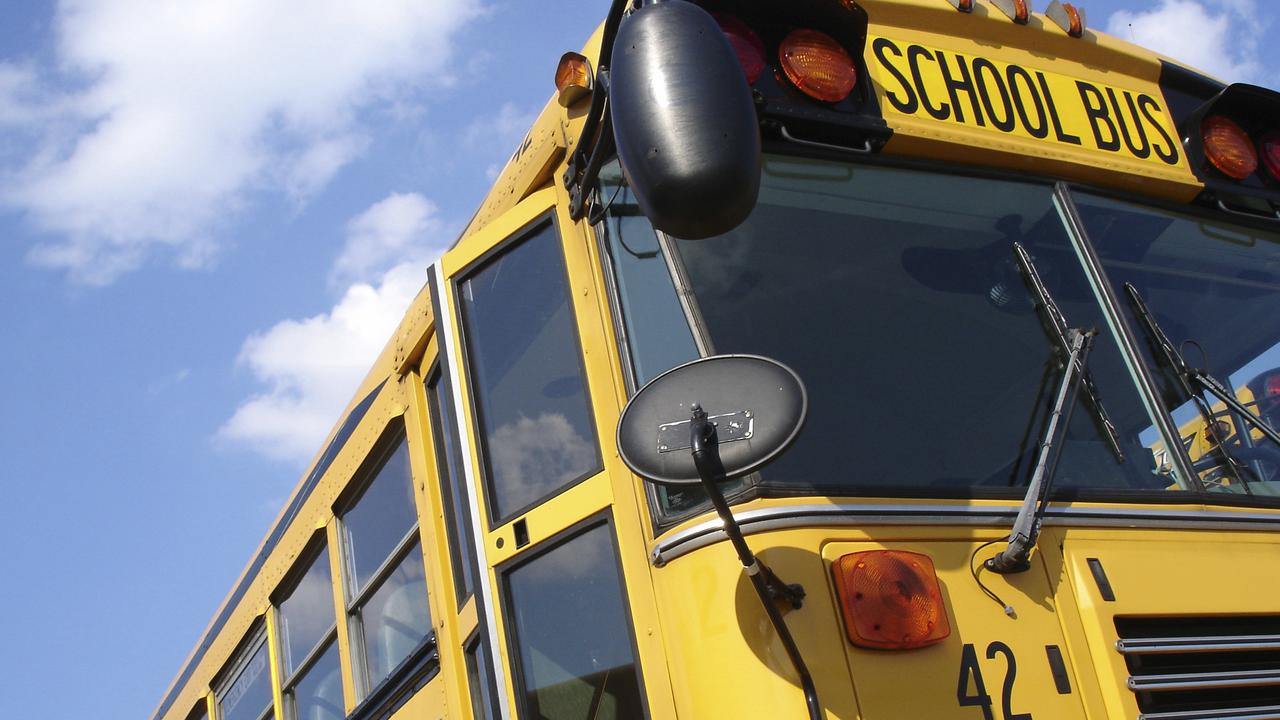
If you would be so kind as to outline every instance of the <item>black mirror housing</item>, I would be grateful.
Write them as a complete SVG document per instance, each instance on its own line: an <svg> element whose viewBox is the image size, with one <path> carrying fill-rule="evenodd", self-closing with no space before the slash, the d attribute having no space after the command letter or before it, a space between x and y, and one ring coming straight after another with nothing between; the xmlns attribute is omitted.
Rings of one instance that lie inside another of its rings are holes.
<svg viewBox="0 0 1280 720"><path fill-rule="evenodd" d="M611 57L609 103L617 149L623 172L642 211L656 228L676 238L700 239L723 234L740 224L754 210L759 190L761 158L760 133L751 92L735 54L715 19L701 8L683 0L664 0L648 3L622 21Z"/></svg>

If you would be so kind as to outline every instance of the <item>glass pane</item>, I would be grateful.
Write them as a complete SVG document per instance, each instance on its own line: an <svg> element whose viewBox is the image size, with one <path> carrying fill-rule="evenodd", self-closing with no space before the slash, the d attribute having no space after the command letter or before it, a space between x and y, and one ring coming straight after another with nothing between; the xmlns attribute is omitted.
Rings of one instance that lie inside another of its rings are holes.
<svg viewBox="0 0 1280 720"><path fill-rule="evenodd" d="M438 368L428 381L427 385L437 462L441 483L455 584L457 601L460 606L473 592L476 559L470 512L464 498L462 457L455 421L456 415L447 383L443 382L443 373Z"/></svg>
<svg viewBox="0 0 1280 720"><path fill-rule="evenodd" d="M346 550L353 576L348 596L357 595L372 576L416 523L416 512L406 442L402 439L379 470L373 480L354 505L342 517Z"/></svg>
<svg viewBox="0 0 1280 720"><path fill-rule="evenodd" d="M698 351L675 291L668 265L661 252L654 230L645 217L622 210L607 216L606 230L628 338L637 385L642 386L665 370L698 357ZM635 207L629 188L624 185L614 189L605 188L606 197L618 193L615 202L617 208ZM622 181L619 167L615 163L603 173L602 181L608 185Z"/></svg>
<svg viewBox="0 0 1280 720"><path fill-rule="evenodd" d="M415 543L389 576L382 583L358 612L362 627L369 689L375 687L391 673L427 636L431 629L431 623L422 557L419 544Z"/></svg>
<svg viewBox="0 0 1280 720"><path fill-rule="evenodd" d="M490 511L495 520L504 519L600 467L566 280L566 271L556 231L550 223L485 266L461 285L461 305L475 381L489 484Z"/></svg>
<svg viewBox="0 0 1280 720"><path fill-rule="evenodd" d="M1280 367L1280 234L1245 228L1078 193L1075 197L1089 236L1118 295L1141 348L1156 373L1163 400L1172 413L1200 479L1210 491L1258 495L1280 495L1280 449L1213 396L1204 395L1212 420L1207 422L1157 348L1146 325L1138 317L1123 284L1133 284L1166 336L1192 366L1206 369L1235 393L1236 399L1278 428L1280 384L1268 385ZM1150 428L1146 434L1154 444L1156 431Z"/></svg>
<svg viewBox="0 0 1280 720"><path fill-rule="evenodd" d="M257 720L260 716L272 703L272 692L268 667L268 653L266 643L262 642L257 646L248 662L219 698L219 717L223 720Z"/></svg>
<svg viewBox="0 0 1280 720"><path fill-rule="evenodd" d="M316 645L335 621L335 610L327 546L318 555L289 596L279 606L282 658L285 678L291 677L298 665Z"/></svg>
<svg viewBox="0 0 1280 720"><path fill-rule="evenodd" d="M527 716L555 720L580 720L584 718L619 720L645 717L632 648L632 638L610 527L602 524L564 543L507 573L506 579L522 673L520 690Z"/></svg>
<svg viewBox="0 0 1280 720"><path fill-rule="evenodd" d="M345 717L337 645L332 642L323 653L298 682L292 692L295 711L295 720L341 720Z"/></svg>
<svg viewBox="0 0 1280 720"><path fill-rule="evenodd" d="M1053 487L1161 491L1175 486L1169 477L1156 475L1152 444L1142 434L1152 423L1052 202L1049 186L772 156L766 159L758 205L748 220L732 232L708 240L674 242L714 352L761 354L793 367L806 384L810 403L807 423L792 449L760 473L765 486L827 494L1003 495L1019 497L1030 478L1059 377L1055 349L1014 261L1013 243L1029 249L1044 281L1071 327L1099 329L1088 364L1108 415L1118 428L1122 462L1104 437L1092 408L1081 397L1066 433Z"/></svg>
<svg viewBox="0 0 1280 720"><path fill-rule="evenodd" d="M488 650L488 641L480 627L481 636L477 638L465 649L469 688L475 720L493 720L497 717L495 709L497 703L493 696L494 686L491 669L491 657Z"/></svg>

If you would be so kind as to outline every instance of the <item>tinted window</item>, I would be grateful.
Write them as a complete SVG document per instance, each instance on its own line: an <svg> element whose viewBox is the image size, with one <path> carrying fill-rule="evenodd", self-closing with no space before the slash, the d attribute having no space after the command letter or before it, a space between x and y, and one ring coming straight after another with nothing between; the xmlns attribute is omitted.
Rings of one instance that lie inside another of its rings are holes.
<svg viewBox="0 0 1280 720"><path fill-rule="evenodd" d="M638 675L632 650L632 638L609 525L599 525L563 543L506 573L515 646L519 655L518 694L522 699L523 717L551 720L580 720L584 718L619 720L645 717Z"/></svg>
<svg viewBox="0 0 1280 720"><path fill-rule="evenodd" d="M1216 398L1208 397L1204 407L1212 414L1212 423L1206 421L1158 349L1123 285L1130 284L1137 290L1159 326L1190 365L1206 369L1230 389L1247 408L1276 424L1276 393L1266 388L1280 366L1280 234L1166 212L1081 193L1075 196L1089 236L1135 332L1139 346L1151 367L1202 484L1210 491L1265 496L1280 495L1280 450ZM1154 442L1157 433L1153 427L1145 434Z"/></svg>
<svg viewBox="0 0 1280 720"><path fill-rule="evenodd" d="M431 627L422 557L419 546L415 543L370 597L360 612L368 676L370 687L376 686L426 638Z"/></svg>
<svg viewBox="0 0 1280 720"><path fill-rule="evenodd" d="M474 374L489 488L490 512L495 521L502 521L598 468L598 457L559 241L552 224L547 224L469 277L461 286L461 306L468 333L468 347Z"/></svg>
<svg viewBox="0 0 1280 720"><path fill-rule="evenodd" d="M698 320L714 353L759 353L793 367L807 386L810 405L806 426L792 448L760 473L760 484L788 493L860 494L1019 495L1030 480L1058 379L1058 352L1014 259L1015 242L1029 251L1044 283L1071 327L1099 329L1088 359L1089 370L1117 433L1118 454L1102 431L1098 415L1081 394L1063 439L1053 488L1067 495L1083 488L1164 493L1176 480L1155 472L1152 410L1142 401L1052 199L1049 186L772 156L764 164L759 202L747 220L729 233L702 241L673 241L673 258L630 259L618 272L633 275L628 292L667 292L660 282L643 282L629 266L648 263L653 274L669 262L682 270ZM673 307L638 296L624 302L624 308L645 307L647 313L666 312L670 325L690 325ZM655 365L673 360L637 347L636 356ZM632 343L667 342L663 333L640 334ZM664 509L681 510L683 495Z"/></svg>
<svg viewBox="0 0 1280 720"><path fill-rule="evenodd" d="M418 537L412 480L408 464L406 442L401 438L362 494L341 517L347 559L347 611L350 634L353 638L353 660L363 696L386 679L391 673L430 633L430 615L421 548Z"/></svg>
<svg viewBox="0 0 1280 720"><path fill-rule="evenodd" d="M287 598L280 603L279 608L282 662L285 677L291 676L298 668L299 663L305 658L334 625L334 615L335 611L328 552L326 547L314 560Z"/></svg>
<svg viewBox="0 0 1280 720"><path fill-rule="evenodd" d="M494 697L495 687L491 671L491 658L488 648L488 641L482 626L465 649L469 689L475 720L494 720L497 716L495 709L497 702Z"/></svg>
<svg viewBox="0 0 1280 720"><path fill-rule="evenodd" d="M258 720L272 705L272 693L268 663L268 654L265 638L261 638L250 652L246 663L238 671L218 697L220 720Z"/></svg>
<svg viewBox="0 0 1280 720"><path fill-rule="evenodd" d="M352 575L350 589L353 594L363 588L372 576L416 523L416 513L406 443L401 439L376 473L375 477L354 505L343 517L347 555Z"/></svg>
<svg viewBox="0 0 1280 720"><path fill-rule="evenodd" d="M450 391L442 373L438 368L427 381L428 398L444 506L457 599L459 606L474 590L475 556L470 512L467 505L462 484L463 470L460 444L455 422L456 417Z"/></svg>
<svg viewBox="0 0 1280 720"><path fill-rule="evenodd" d="M296 720L341 720L345 717L339 661L336 643L330 643L326 650L308 669L305 676L296 686L293 691L293 700Z"/></svg>

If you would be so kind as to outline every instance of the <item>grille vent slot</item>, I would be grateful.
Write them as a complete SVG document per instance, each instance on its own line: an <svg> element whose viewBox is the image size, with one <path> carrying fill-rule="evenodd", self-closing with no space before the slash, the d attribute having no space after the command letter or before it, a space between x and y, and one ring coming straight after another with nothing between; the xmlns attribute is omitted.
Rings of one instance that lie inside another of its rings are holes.
<svg viewBox="0 0 1280 720"><path fill-rule="evenodd" d="M1115 647L1124 657L1130 675L1126 684L1135 693L1141 713L1138 720L1280 720L1280 615L1259 616L1230 616L1116 617L1115 622L1119 639Z"/></svg>

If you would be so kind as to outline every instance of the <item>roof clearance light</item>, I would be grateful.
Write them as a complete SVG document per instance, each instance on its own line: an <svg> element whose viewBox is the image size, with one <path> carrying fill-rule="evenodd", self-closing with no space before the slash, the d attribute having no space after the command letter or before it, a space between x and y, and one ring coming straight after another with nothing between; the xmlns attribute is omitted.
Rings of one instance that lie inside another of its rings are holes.
<svg viewBox="0 0 1280 720"><path fill-rule="evenodd" d="M1256 151L1246 132L1234 121L1223 115L1211 115L1202 122L1201 129L1205 154L1214 167L1229 177L1241 181L1257 171L1258 159Z"/></svg>
<svg viewBox="0 0 1280 720"><path fill-rule="evenodd" d="M1026 0L989 0L993 4L1017 24L1026 25L1029 21L1029 9Z"/></svg>
<svg viewBox="0 0 1280 720"><path fill-rule="evenodd" d="M1280 180L1280 132L1271 132L1262 138L1259 144L1263 161L1268 172L1273 179Z"/></svg>
<svg viewBox="0 0 1280 720"><path fill-rule="evenodd" d="M907 551L877 550L846 554L833 563L833 574L849 640L856 646L875 649L914 649L936 644L950 636L950 625L933 563L927 555Z"/></svg>
<svg viewBox="0 0 1280 720"><path fill-rule="evenodd" d="M563 107L568 107L578 100L590 94L592 87L592 76L589 61L583 55L573 52L567 52L560 59L555 76L555 83L558 93L558 101Z"/></svg>
<svg viewBox="0 0 1280 720"><path fill-rule="evenodd" d="M719 13L712 13L717 21L734 51L750 85L754 84L765 68L765 48L759 36L740 18Z"/></svg>
<svg viewBox="0 0 1280 720"><path fill-rule="evenodd" d="M847 52L840 44L827 34L812 29L796 29L786 36L780 45L779 52L781 67L792 84L809 96L821 101L832 103L838 102L846 98L855 86L857 78L856 68L853 61Z"/></svg>
<svg viewBox="0 0 1280 720"><path fill-rule="evenodd" d="M966 13L971 13L973 9L973 0L948 0L958 11Z"/></svg>
<svg viewBox="0 0 1280 720"><path fill-rule="evenodd" d="M1085 11L1069 3L1064 3L1059 0L1053 0L1044 12L1046 16L1051 19L1071 37L1081 38L1086 24Z"/></svg>

